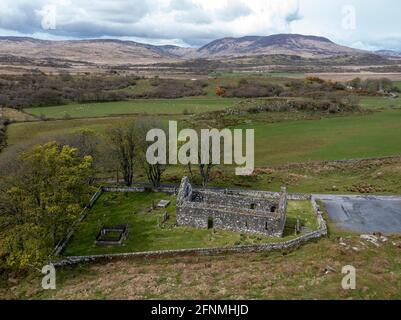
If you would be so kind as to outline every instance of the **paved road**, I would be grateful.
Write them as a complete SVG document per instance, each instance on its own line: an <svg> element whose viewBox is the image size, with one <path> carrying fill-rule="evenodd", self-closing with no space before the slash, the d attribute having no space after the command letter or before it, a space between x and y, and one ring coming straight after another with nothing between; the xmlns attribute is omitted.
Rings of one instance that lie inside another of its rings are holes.
<svg viewBox="0 0 401 320"><path fill-rule="evenodd" d="M325 205L327 211L331 220L337 224L341 229L364 233L380 232L386 234L397 233L401 233L401 197L397 196L354 196L320 195L314 195L314 197L322 201Z"/></svg>

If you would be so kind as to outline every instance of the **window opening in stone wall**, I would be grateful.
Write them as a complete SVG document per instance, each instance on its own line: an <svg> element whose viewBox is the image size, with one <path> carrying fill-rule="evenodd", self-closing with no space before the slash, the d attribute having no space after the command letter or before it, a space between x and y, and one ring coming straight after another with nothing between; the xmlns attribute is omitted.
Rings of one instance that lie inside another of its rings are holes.
<svg viewBox="0 0 401 320"><path fill-rule="evenodd" d="M208 219L208 229L213 229L214 225L214 220L212 216L209 216Z"/></svg>

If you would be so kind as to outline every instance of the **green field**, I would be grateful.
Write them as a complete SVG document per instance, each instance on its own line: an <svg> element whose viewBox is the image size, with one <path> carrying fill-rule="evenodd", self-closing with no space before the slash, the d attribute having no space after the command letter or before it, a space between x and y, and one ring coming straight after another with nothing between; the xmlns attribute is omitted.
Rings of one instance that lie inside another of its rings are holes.
<svg viewBox="0 0 401 320"><path fill-rule="evenodd" d="M255 160L257 166L267 166L273 164L280 164L324 160L335 160L359 158L388 156L401 154L401 110L389 110L384 112L378 112L367 115L332 118L325 118L318 120L311 120L263 124L257 123L239 127L245 129L255 129Z"/></svg>
<svg viewBox="0 0 401 320"><path fill-rule="evenodd" d="M401 108L401 97L396 99L380 97L365 97L361 99L361 104L364 108L371 109L395 108Z"/></svg>
<svg viewBox="0 0 401 320"><path fill-rule="evenodd" d="M238 71L236 72L224 72L222 73L218 72L214 72L209 75L211 77L225 78L236 77L242 77L240 78L249 77L254 77L275 78L292 78L301 79L306 77L306 73L296 72L268 72L242 71Z"/></svg>
<svg viewBox="0 0 401 320"><path fill-rule="evenodd" d="M361 105L366 108L370 109L397 108L401 108L401 93L400 95L399 93L400 97L395 99L391 98L383 97L363 97L361 100ZM394 81L393 85L401 90L401 81Z"/></svg>
<svg viewBox="0 0 401 320"><path fill-rule="evenodd" d="M107 127L117 123L125 118L114 117L116 118L105 118L83 119L66 120L44 121L17 123L10 125L8 129L8 146L15 146L19 144L29 144L33 141L43 139L41 140L48 139L50 140L62 135L68 134L80 129L87 128L100 133L104 132Z"/></svg>
<svg viewBox="0 0 401 320"><path fill-rule="evenodd" d="M78 118L105 117L110 116L134 114L163 114L167 115L171 114L198 113L220 110L233 106L238 100L234 99L220 98L216 97L210 98L197 98L167 99L140 99L128 101L96 103L78 104L74 104L59 106L31 108L25 109L24 111L35 116L39 116L43 115L47 118L58 119L62 119L67 117Z"/></svg>
<svg viewBox="0 0 401 320"><path fill-rule="evenodd" d="M232 246L237 245L254 244L277 241L277 238L228 231L200 229L175 226L175 197L160 193L132 193L128 194L116 193L105 193L100 198L87 217L78 228L71 243L66 247L65 256L126 252L137 252L158 250ZM286 237L279 241L287 240L294 237L292 228L298 216L301 220L303 225L313 230L318 227L309 201L289 201ZM128 223L129 237L124 242L123 246L111 247L98 247L94 242L97 234L102 226L114 226ZM173 203L166 209L160 209L148 214L148 208L152 207L152 202L156 203L163 199L169 199ZM170 219L159 228L158 221L166 211L170 214Z"/></svg>
<svg viewBox="0 0 401 320"><path fill-rule="evenodd" d="M268 166L274 164L280 164L324 160L334 160L386 156L397 155L401 154L401 110L387 110L364 115L358 115L343 117L323 118L319 120L305 120L271 123L257 123L238 126L238 128L246 128L255 129L255 160L257 166ZM29 143L32 139L52 137L74 131L80 128L90 128L101 133L111 124L120 122L122 118L101 118L97 119L88 119L66 120L13 124L8 127L8 142L10 146L22 143Z"/></svg>

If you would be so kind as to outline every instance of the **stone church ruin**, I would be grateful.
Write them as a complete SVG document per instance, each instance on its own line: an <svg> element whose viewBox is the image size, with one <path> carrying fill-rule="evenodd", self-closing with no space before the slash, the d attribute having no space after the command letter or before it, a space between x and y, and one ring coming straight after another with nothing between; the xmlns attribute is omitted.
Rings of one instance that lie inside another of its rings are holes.
<svg viewBox="0 0 401 320"><path fill-rule="evenodd" d="M275 194L265 194L251 191L247 192L220 190L194 190L187 177L184 177L180 186L177 199L177 224L183 226L189 226L199 228L212 228L251 233L260 234L268 236L282 237L283 235L286 219L287 203L287 195L286 188L283 187L279 193Z"/></svg>

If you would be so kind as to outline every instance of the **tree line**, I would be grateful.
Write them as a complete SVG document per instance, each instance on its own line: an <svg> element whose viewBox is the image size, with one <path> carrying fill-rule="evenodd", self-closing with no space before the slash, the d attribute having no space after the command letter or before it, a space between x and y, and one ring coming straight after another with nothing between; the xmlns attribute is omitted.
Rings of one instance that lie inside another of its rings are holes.
<svg viewBox="0 0 401 320"><path fill-rule="evenodd" d="M61 105L74 102L78 103L120 101L141 98L178 98L188 96L199 96L205 94L204 89L207 83L200 81L192 81L168 79L160 79L156 77L150 81L151 83L150 88L140 89L136 91L130 90L135 87L141 78L133 75L95 74L71 75L65 72L55 75L47 75L38 71L22 75L0 75L0 106L21 109L29 107L35 107Z"/></svg>

